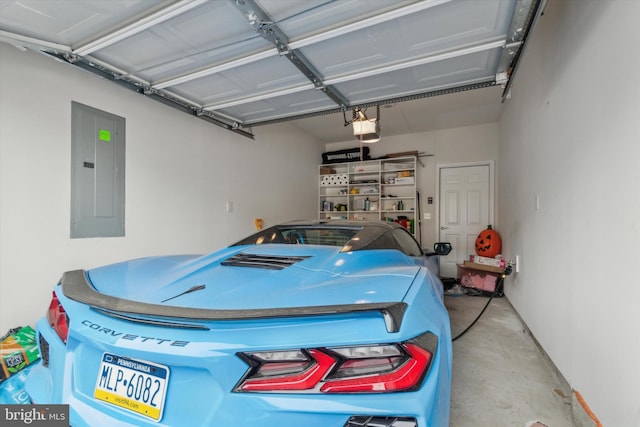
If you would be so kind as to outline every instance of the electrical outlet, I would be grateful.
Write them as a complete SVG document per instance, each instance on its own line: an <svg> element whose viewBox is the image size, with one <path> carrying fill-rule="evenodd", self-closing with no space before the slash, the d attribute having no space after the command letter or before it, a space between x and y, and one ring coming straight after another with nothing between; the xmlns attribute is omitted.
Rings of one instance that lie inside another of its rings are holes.
<svg viewBox="0 0 640 427"><path fill-rule="evenodd" d="M431 213L424 213L424 220L430 220L431 218Z"/></svg>
<svg viewBox="0 0 640 427"><path fill-rule="evenodd" d="M234 205L233 201L227 201L226 204L226 212L228 213L232 213L233 211Z"/></svg>

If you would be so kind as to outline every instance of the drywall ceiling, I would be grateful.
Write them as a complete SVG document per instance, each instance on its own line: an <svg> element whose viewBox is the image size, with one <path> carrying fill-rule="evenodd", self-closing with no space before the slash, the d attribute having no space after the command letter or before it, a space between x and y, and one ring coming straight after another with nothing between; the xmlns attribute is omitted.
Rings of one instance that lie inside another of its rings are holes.
<svg viewBox="0 0 640 427"><path fill-rule="evenodd" d="M449 122L457 115L461 122L478 120L499 110L496 106L502 94L494 85L508 85L540 4L540 0L193 0L168 1L146 0L47 0L0 0L0 41L35 50L70 63L178 109L249 137L254 127L286 120L299 120L298 125L315 133L338 114L353 118L353 109L367 109L369 117L379 104L384 116L380 122L390 131L402 128L416 132L426 125ZM456 108L466 97L459 92L481 90L482 96L471 96ZM429 97L451 97L439 107ZM479 97L489 101L484 111L477 107ZM328 132L319 139L328 141L337 138ZM303 120L328 114L327 119Z"/></svg>

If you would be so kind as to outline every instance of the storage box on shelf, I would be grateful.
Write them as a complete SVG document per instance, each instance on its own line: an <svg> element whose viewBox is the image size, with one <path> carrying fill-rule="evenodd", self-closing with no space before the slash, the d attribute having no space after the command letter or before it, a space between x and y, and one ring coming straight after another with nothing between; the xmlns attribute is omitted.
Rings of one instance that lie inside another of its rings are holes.
<svg viewBox="0 0 640 427"><path fill-rule="evenodd" d="M324 166L320 166L320 173L321 175L330 174L335 174L336 172L337 171L333 168Z"/></svg>
<svg viewBox="0 0 640 427"><path fill-rule="evenodd" d="M319 219L329 219L383 220L399 222L413 233L417 234L416 217L416 158L412 156L396 158L333 164L324 164L320 166L320 183L319 198L320 206Z"/></svg>

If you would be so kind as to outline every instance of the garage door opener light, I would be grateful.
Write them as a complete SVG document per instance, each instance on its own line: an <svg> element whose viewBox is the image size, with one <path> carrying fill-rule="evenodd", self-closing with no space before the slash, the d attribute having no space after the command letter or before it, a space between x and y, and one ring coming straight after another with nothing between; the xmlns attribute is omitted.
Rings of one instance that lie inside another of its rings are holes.
<svg viewBox="0 0 640 427"><path fill-rule="evenodd" d="M366 113L359 108L353 109L354 117L352 121L353 127L353 132L356 139L364 143L374 143L380 141L380 109L377 105L377 117L371 119L367 118Z"/></svg>

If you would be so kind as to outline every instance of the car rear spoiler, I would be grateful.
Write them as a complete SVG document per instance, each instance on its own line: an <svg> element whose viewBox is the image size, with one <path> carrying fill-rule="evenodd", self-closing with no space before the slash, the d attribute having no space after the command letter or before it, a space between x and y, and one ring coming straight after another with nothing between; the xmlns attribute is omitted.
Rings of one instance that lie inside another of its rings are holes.
<svg viewBox="0 0 640 427"><path fill-rule="evenodd" d="M382 314L388 333L397 333L400 329L407 305L403 302L390 302L314 306L275 308L232 310L207 309L154 304L128 300L103 294L95 290L91 284L84 269L64 272L61 281L62 291L66 297L93 307L119 313L182 319L224 321L290 317L299 317L329 315L377 311Z"/></svg>

